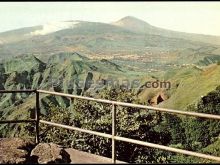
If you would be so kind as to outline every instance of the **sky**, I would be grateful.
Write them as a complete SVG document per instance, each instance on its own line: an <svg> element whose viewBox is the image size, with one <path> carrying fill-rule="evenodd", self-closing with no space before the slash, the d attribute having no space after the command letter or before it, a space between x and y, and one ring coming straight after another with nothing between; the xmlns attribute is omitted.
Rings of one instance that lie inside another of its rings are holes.
<svg viewBox="0 0 220 165"><path fill-rule="evenodd" d="M44 24L50 22L72 20L79 20L99 22L109 23L114 22L126 16L133 16L143 20L154 26L178 31L203 34L216 35L220 36L220 2L216 1L210 2L171 2L138 2L132 1L134 2L0 2L0 18L1 22L0 27L0 32L26 27Z"/></svg>

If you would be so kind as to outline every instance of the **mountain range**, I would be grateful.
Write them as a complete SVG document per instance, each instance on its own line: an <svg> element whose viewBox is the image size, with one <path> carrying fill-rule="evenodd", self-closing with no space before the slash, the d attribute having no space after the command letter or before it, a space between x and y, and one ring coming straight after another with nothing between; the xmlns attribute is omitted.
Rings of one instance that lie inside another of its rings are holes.
<svg viewBox="0 0 220 165"><path fill-rule="evenodd" d="M127 16L115 22L109 24L105 23L80 21L81 20L72 21L54 22L43 25L19 29L2 33L0 33L0 59L3 60L11 57L31 54L43 60L48 60L49 57L54 54L64 52L77 52L91 59L107 59L119 65L126 66L124 65L131 66L138 68L148 68L147 71L156 70L163 70L164 68L175 67L174 64L184 65L187 64L201 64L202 61L210 57L215 59L220 53L220 37L207 35L184 33L155 27L144 21L131 16Z"/></svg>

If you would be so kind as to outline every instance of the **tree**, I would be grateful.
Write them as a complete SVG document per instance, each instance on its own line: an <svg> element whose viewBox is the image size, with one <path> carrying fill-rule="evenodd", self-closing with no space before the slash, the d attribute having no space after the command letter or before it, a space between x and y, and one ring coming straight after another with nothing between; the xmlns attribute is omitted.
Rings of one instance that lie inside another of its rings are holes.
<svg viewBox="0 0 220 165"><path fill-rule="evenodd" d="M220 122L217 120L211 119L197 118L193 117L187 118L185 116L182 123L185 129L186 142L185 145L188 149L197 150L199 150L203 148L212 143L212 139L220 134ZM200 100L196 106L192 105L188 107L188 110L203 113L214 114L219 115L220 113L219 108L220 110L220 88L218 87L217 86L216 90L209 93Z"/></svg>

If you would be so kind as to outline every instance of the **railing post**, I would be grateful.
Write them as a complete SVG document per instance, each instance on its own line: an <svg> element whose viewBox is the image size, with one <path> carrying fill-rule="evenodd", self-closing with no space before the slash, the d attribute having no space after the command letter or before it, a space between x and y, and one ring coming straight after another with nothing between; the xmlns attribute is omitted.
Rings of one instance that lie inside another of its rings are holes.
<svg viewBox="0 0 220 165"><path fill-rule="evenodd" d="M36 133L35 138L37 145L39 142L39 123L40 109L39 94L38 90L37 92L36 90L36 100L35 115L35 120L36 120L35 125Z"/></svg>
<svg viewBox="0 0 220 165"><path fill-rule="evenodd" d="M70 102L70 109L71 113L73 110L74 100L75 102L74 98L69 98Z"/></svg>
<svg viewBox="0 0 220 165"><path fill-rule="evenodd" d="M114 163L115 165L116 161L116 147L115 143L116 129L116 111L115 106L116 105L112 104L112 163Z"/></svg>

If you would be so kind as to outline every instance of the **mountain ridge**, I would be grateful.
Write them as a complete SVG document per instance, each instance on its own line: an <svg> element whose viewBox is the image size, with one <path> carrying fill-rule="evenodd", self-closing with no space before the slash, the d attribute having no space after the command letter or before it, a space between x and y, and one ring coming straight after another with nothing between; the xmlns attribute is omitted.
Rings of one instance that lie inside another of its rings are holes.
<svg viewBox="0 0 220 165"><path fill-rule="evenodd" d="M115 22L110 23L102 23L104 24L119 26L120 27L131 30L132 31L147 32L147 30L153 30L151 31L157 30L153 33L156 34L160 34L160 35L164 33L164 30L172 34L180 33L192 35L196 35L198 38L198 35L205 37L211 38L214 37L220 38L220 36L214 35L204 34L194 33L190 33L184 32L168 29L163 28L151 25L151 24L141 19L137 18L133 16L126 16L122 18ZM32 29L38 30L42 30L44 26L49 24L49 25L53 23L55 24L54 26L59 23L69 23L78 22L79 24L82 23L101 23L103 22L80 21L82 20L69 20L65 21L61 21L49 22L45 24L41 25L27 27L21 28L16 29L3 32L0 32L0 41L4 43L4 41L2 38L2 37L15 33L24 31L26 36L27 34L27 30L28 32ZM125 27L129 25L131 27ZM68 26L65 28L68 29ZM6 39L6 43L8 43L7 41ZM184 36L179 36L182 37ZM219 43L220 45L220 40Z"/></svg>
<svg viewBox="0 0 220 165"><path fill-rule="evenodd" d="M155 34L166 36L170 36L187 39L193 36L194 40L197 41L199 41L194 38L199 37L202 42L213 43L214 43L215 40L215 38L218 43L219 46L220 44L220 36L215 35L203 34L195 33L191 33L179 31L168 29L160 27L154 26L145 21L132 16L127 16L113 23L114 25L126 28L132 31L138 31L144 33L146 33L148 29L149 30ZM207 42L206 39L211 40ZM164 33L168 33L168 35L166 34ZM129 26L130 24L130 28Z"/></svg>
<svg viewBox="0 0 220 165"><path fill-rule="evenodd" d="M153 25L149 23L142 19L137 18L133 16L126 16L122 18L117 21L112 23L112 24L116 24L117 26L117 23L123 23L121 24L128 22L137 23L147 25L153 28L156 28L165 30L178 32L192 34L197 34L207 36L211 36L220 37L219 35L203 34L197 33L187 32L175 30L164 28Z"/></svg>

